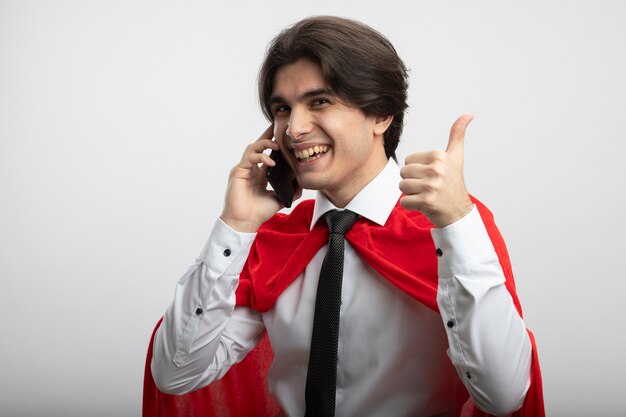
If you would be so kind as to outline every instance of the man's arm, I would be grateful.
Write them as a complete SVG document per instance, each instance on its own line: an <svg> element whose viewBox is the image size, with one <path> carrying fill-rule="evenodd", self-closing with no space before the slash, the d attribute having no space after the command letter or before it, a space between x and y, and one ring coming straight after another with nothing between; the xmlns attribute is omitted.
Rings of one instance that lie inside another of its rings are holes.
<svg viewBox="0 0 626 417"><path fill-rule="evenodd" d="M447 227L432 230L432 235L438 254L439 283L437 300L449 344L448 354L474 402L480 409L495 415L505 415L517 410L522 404L530 384L530 372L532 347L524 324L505 285L505 275L476 206L468 215Z"/></svg>
<svg viewBox="0 0 626 417"><path fill-rule="evenodd" d="M223 211L199 259L178 282L174 300L166 312L162 323L155 335L154 352L151 369L157 386L162 392L180 394L203 387L225 374L232 364L239 362L261 339L264 327L261 315L248 308L235 307L235 290L238 284L238 278L247 258L255 233L261 224L273 216L282 206L273 192L267 190L266 167L276 164L264 151L268 149L277 150L279 145L272 141L273 126L269 126L258 139L246 148L240 161L230 172Z"/></svg>
<svg viewBox="0 0 626 417"><path fill-rule="evenodd" d="M174 300L167 310L160 326L155 335L152 365L152 371L156 385L163 393L182 394L201 388L222 377L232 365L241 361L249 351L253 349L262 337L264 328L261 315L248 308L235 307L235 292L239 276L249 252L255 234L241 234L235 232L222 222L218 220L200 256L179 281L176 287Z"/></svg>
<svg viewBox="0 0 626 417"><path fill-rule="evenodd" d="M465 131L474 116L466 114L458 118L452 126L446 150L417 153L408 156L401 170L400 190L407 194L400 200L404 208L421 211L436 227L432 233L439 257L439 284L437 300L448 336L450 357L476 405L491 414L500 415L512 412L521 406L530 383L531 344L524 325L504 284L505 277L494 249L477 209L472 203L465 185L463 174L463 158Z"/></svg>

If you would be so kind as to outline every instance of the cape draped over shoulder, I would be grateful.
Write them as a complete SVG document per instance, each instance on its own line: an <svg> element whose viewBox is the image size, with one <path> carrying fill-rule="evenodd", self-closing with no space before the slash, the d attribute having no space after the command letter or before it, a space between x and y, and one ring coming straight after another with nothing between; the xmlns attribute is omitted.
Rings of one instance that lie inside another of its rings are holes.
<svg viewBox="0 0 626 417"><path fill-rule="evenodd" d="M403 209L398 201L384 227L360 217L345 237L364 260L382 276L399 289L434 311L439 312L436 299L438 284L437 257L430 231L434 226L421 212ZM300 202L289 215L277 214L260 227L241 275L236 294L237 306L248 306L260 312L265 312L271 309L279 296L304 270L312 258L328 240L328 229L319 223L310 229L314 200ZM267 390L267 375L273 356L267 336L242 362L233 366L223 378L198 391L179 396L161 393L154 384L150 368L154 332L149 346L144 378L143 417L217 416L222 417L275 416L280 413L280 409ZM518 299L507 249L490 211L476 199L472 197L494 247L505 276L505 285L518 312L522 318L521 304ZM522 407L511 416L515 417L545 417L541 375L534 336L528 331L532 346L531 384ZM457 394L461 417L489 417L474 405L460 380L457 387L451 387Z"/></svg>

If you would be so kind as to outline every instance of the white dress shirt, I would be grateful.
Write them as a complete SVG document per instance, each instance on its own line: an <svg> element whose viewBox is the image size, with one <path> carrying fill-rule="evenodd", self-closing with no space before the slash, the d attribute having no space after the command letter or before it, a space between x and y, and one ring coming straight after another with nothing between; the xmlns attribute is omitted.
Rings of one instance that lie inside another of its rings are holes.
<svg viewBox="0 0 626 417"><path fill-rule="evenodd" d="M505 277L478 211L475 206L470 213L455 223L431 232L435 245L443 253L438 259L439 283L437 297L440 315L429 309L395 287L359 258L354 248L346 240L339 334L336 399L336 416L454 416L451 386L460 378L478 407L494 415L512 412L521 406L530 382L531 344L523 323L504 284ZM152 370L157 386L164 392L182 394L205 386L226 373L230 366L242 360L267 330L275 356L268 378L269 389L287 416L303 416L305 409L305 388L318 278L327 245L322 247L305 269L279 297L271 311L260 313L246 307L235 307L235 288L256 234L236 232L218 220L199 258L178 282L174 298L155 337ZM399 197L399 168L393 160L345 207L380 225L384 225ZM321 193L317 193L311 228L325 212L336 207Z"/></svg>

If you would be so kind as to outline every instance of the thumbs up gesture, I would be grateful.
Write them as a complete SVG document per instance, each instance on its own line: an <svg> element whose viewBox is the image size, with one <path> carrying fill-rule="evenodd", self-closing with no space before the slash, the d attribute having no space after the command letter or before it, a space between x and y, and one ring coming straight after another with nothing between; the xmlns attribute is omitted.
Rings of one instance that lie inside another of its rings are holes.
<svg viewBox="0 0 626 417"><path fill-rule="evenodd" d="M400 172L402 179L399 185L400 190L406 195L401 198L401 205L405 208L422 212L436 227L444 227L462 218L471 211L473 204L469 197L464 181L463 172L463 163L464 141L466 128L473 118L473 114L469 113L459 117L452 126L446 151L437 150L411 154L405 159L405 163Z"/></svg>

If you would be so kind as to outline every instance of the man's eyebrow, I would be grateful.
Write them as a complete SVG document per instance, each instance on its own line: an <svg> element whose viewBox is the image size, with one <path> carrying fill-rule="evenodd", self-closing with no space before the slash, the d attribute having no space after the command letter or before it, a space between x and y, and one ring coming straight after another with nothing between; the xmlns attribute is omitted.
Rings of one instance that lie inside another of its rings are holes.
<svg viewBox="0 0 626 417"><path fill-rule="evenodd" d="M320 95L332 95L334 94L331 89L327 88L317 88L306 92L297 97L297 101L300 102L312 97ZM267 103L270 105L276 103L286 103L286 100L280 96L272 96Z"/></svg>

